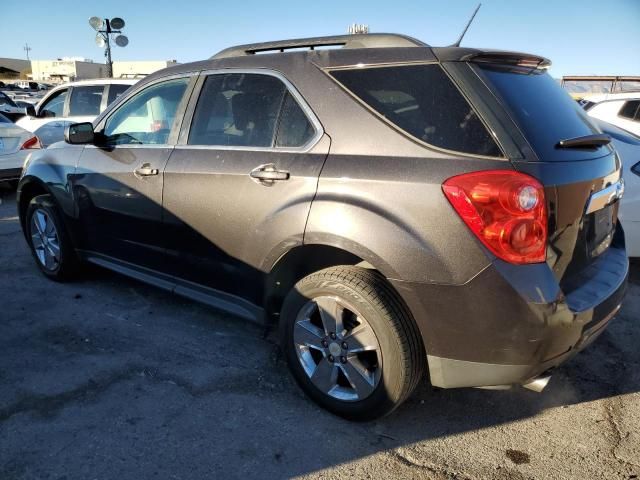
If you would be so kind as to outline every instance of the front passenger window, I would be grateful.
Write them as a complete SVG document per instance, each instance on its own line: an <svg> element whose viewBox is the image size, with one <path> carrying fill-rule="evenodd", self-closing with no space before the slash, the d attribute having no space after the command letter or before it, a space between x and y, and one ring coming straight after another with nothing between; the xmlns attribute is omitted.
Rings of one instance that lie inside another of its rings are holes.
<svg viewBox="0 0 640 480"><path fill-rule="evenodd" d="M151 86L136 94L114 111L107 121L103 132L106 145L141 144L166 144L173 125L178 107L186 90L189 78L182 78L159 83Z"/></svg>
<svg viewBox="0 0 640 480"><path fill-rule="evenodd" d="M40 117L62 117L67 94L67 90L65 89L55 94L50 98L47 101L41 108L39 114Z"/></svg>

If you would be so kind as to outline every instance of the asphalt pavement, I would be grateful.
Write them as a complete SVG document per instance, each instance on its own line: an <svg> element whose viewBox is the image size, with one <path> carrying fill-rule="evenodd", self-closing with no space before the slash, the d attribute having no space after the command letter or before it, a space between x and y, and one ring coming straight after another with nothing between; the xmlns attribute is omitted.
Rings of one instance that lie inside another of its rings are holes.
<svg viewBox="0 0 640 480"><path fill-rule="evenodd" d="M103 270L91 269L80 281L64 284L48 281L38 272L19 228L13 194L6 191L0 209L0 480L25 479L198 479L271 478L572 479L640 479L640 263L633 263L628 294L622 309L605 333L587 350L556 371L547 389L540 394L518 388L506 391L433 389L424 381L410 400L388 418L368 423L350 423L321 410L304 396L291 378L272 336L256 325Z"/></svg>

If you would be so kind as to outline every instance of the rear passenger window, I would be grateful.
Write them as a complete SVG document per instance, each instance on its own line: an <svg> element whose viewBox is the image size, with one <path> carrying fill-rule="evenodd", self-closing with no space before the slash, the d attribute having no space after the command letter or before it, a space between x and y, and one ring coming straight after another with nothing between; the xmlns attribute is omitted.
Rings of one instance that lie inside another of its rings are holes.
<svg viewBox="0 0 640 480"><path fill-rule="evenodd" d="M91 86L80 86L72 88L69 109L69 116L97 116L100 112L100 107L102 99L102 95L104 90L104 85L95 85Z"/></svg>
<svg viewBox="0 0 640 480"><path fill-rule="evenodd" d="M315 132L314 128L300 106L289 92L287 92L283 105L279 122L276 143L276 147L300 147L305 145L313 136Z"/></svg>
<svg viewBox="0 0 640 480"><path fill-rule="evenodd" d="M474 110L450 80L439 65L408 65L402 66L332 70L330 74L348 90L395 126L417 139L431 145L449 150L495 157L502 156L501 152Z"/></svg>
<svg viewBox="0 0 640 480"><path fill-rule="evenodd" d="M619 111L618 116L631 120L640 120L640 101L627 101Z"/></svg>
<svg viewBox="0 0 640 480"><path fill-rule="evenodd" d="M130 88L130 85L124 84L111 84L109 87L109 91L108 96L107 105L111 104L115 100L119 97L126 91Z"/></svg>
<svg viewBox="0 0 640 480"><path fill-rule="evenodd" d="M256 74L219 74L209 76L205 82L196 107L187 144L200 145L265 147L273 146L278 116L286 89L283 83L273 76Z"/></svg>

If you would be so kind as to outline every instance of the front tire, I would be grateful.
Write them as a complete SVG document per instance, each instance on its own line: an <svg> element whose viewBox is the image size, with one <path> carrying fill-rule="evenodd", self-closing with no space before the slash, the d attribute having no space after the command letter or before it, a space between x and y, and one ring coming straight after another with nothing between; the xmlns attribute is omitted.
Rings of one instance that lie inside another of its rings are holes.
<svg viewBox="0 0 640 480"><path fill-rule="evenodd" d="M28 206L25 221L26 236L34 258L41 272L49 278L58 281L64 281L72 279L77 273L79 268L79 261L74 248L62 222L58 208L49 195L41 195L32 198Z"/></svg>
<svg viewBox="0 0 640 480"><path fill-rule="evenodd" d="M415 322L394 290L378 272L351 266L341 266L326 269L312 274L299 281L287 296L282 309L281 342L289 366L295 379L308 396L327 410L351 420L371 420L390 413L409 397L423 376L426 356Z"/></svg>

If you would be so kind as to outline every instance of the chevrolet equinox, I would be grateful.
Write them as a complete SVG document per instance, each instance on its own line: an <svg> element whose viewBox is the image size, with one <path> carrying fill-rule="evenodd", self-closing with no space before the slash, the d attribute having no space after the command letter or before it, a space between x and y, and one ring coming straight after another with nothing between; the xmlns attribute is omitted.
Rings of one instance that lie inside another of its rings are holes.
<svg viewBox="0 0 640 480"><path fill-rule="evenodd" d="M388 414L406 399L425 375L439 388L523 386L540 391L554 369L596 339L620 307L626 287L628 261L617 213L624 186L619 159L609 140L547 73L548 59L524 53L454 47L433 48L411 37L388 34L363 34L271 42L228 48L208 60L171 67L152 74L127 91L93 122L68 125L64 141L34 153L26 161L17 194L21 225L39 270L52 280L69 280L86 261L250 319L269 322L279 329L282 349L297 384L319 405L348 419L365 420Z"/></svg>

